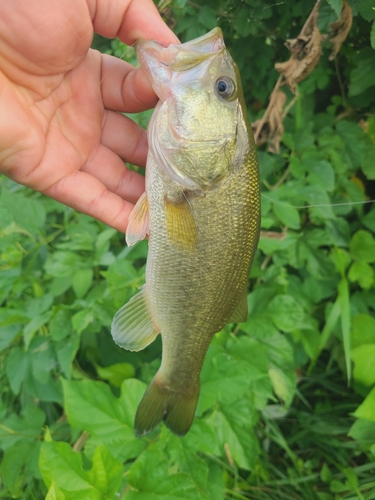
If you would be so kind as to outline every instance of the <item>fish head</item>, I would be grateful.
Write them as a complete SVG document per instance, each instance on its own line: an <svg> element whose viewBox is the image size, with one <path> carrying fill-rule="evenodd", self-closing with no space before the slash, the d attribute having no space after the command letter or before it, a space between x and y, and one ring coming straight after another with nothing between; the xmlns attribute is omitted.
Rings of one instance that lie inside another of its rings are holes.
<svg viewBox="0 0 375 500"><path fill-rule="evenodd" d="M239 73L237 67L225 46L221 30L216 28L204 36L180 45L174 44L165 46L153 41L140 40L136 44L136 50L141 66L145 70L160 101L149 127L149 140L150 148L156 158L161 169L171 178L185 188L206 190L229 174L241 163L248 143L248 137L243 110L243 97Z"/></svg>

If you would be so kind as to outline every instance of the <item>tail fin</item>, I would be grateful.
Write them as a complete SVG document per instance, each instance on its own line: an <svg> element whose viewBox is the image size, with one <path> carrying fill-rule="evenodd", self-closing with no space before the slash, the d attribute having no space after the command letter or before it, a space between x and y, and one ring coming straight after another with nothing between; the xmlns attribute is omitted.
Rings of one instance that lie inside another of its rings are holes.
<svg viewBox="0 0 375 500"><path fill-rule="evenodd" d="M166 426L175 434L179 436L185 435L191 427L199 395L199 383L191 390L185 393L172 391L164 384L156 374L146 391L139 405L135 418L135 433L137 437L141 437L149 432L160 422L164 420Z"/></svg>

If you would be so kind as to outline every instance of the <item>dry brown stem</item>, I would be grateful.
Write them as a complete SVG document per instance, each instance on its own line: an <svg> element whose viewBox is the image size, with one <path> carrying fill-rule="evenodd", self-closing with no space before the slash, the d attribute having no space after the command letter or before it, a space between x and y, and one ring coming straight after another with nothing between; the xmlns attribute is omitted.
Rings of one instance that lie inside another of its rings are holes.
<svg viewBox="0 0 375 500"><path fill-rule="evenodd" d="M297 38L287 40L285 44L292 54L289 60L282 63L275 63L275 69L285 78L285 83L294 94L296 91L296 84L303 80L315 67L319 62L322 50L321 44L326 36L321 34L317 26L318 11L321 0L318 0L315 5Z"/></svg>
<svg viewBox="0 0 375 500"><path fill-rule="evenodd" d="M347 37L352 25L352 10L350 6L346 0L343 0L343 4L341 12L341 19L338 21L330 25L330 32L331 30L330 41L332 48L331 53L328 60L334 60L339 51L343 42L344 42Z"/></svg>

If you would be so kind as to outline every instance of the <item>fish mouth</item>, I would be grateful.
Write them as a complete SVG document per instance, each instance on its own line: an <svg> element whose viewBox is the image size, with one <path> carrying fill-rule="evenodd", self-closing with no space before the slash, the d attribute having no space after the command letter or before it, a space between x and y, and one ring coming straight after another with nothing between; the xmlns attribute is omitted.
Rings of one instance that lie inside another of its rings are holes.
<svg viewBox="0 0 375 500"><path fill-rule="evenodd" d="M186 71L197 66L206 60L216 56L224 50L225 46L221 29L217 27L208 33L198 38L183 44L173 44L166 46L156 41L144 40L138 40L135 45L136 54L141 64L151 75L157 68L162 66L176 72Z"/></svg>

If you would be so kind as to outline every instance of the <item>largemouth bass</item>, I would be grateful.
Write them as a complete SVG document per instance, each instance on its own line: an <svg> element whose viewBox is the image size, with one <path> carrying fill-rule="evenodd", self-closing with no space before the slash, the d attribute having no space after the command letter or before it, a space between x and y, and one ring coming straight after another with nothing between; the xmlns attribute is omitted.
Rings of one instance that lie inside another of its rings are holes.
<svg viewBox="0 0 375 500"><path fill-rule="evenodd" d="M116 343L125 349L136 351L143 349L161 332L163 347L161 366L142 399L135 416L135 434L141 437L163 420L171 431L181 436L188 431L192 423L199 395L199 375L212 336L228 323L245 321L247 317L247 293L248 275L259 237L260 195L258 165L254 143L245 105L238 69L225 47L221 30L216 28L207 34L190 42L166 47L152 41L139 41L136 45L137 56L145 69L160 100L153 114L148 130L149 151L146 174L146 191L136 204L130 217L126 238L129 246L148 236L149 248L146 269L146 285L115 314L111 332Z"/></svg>

